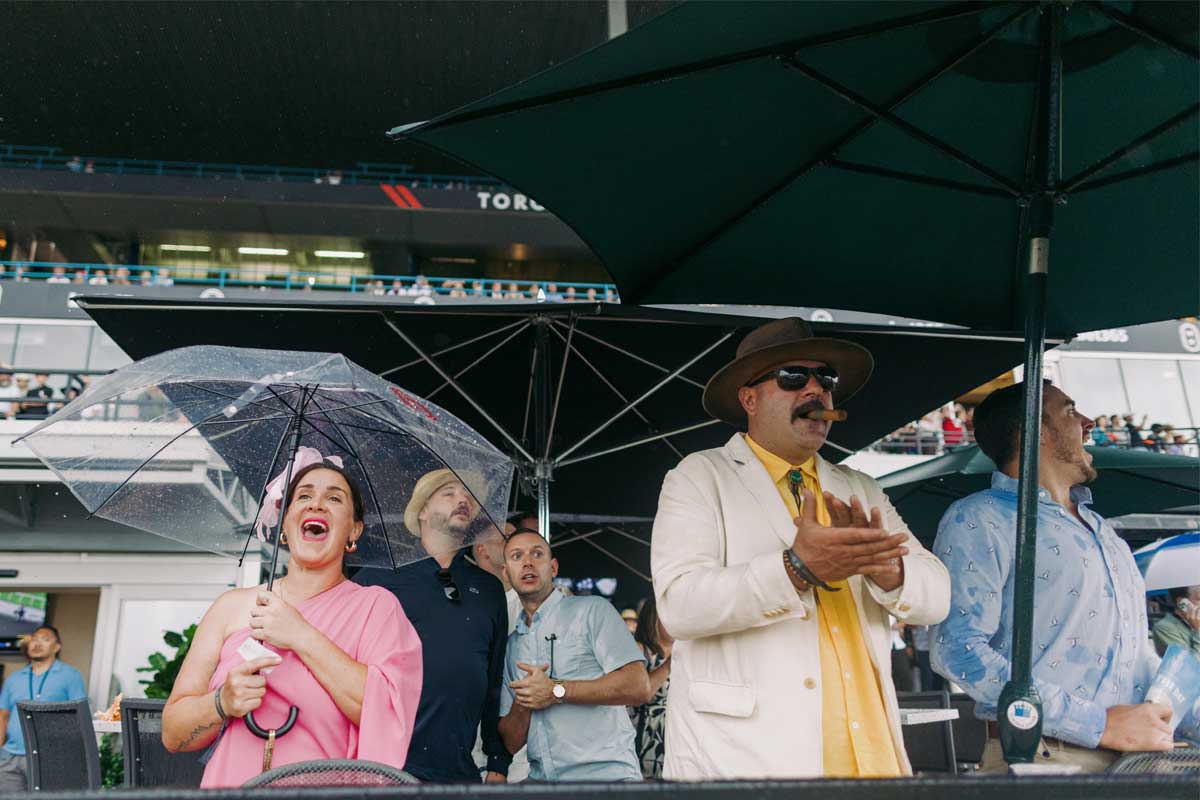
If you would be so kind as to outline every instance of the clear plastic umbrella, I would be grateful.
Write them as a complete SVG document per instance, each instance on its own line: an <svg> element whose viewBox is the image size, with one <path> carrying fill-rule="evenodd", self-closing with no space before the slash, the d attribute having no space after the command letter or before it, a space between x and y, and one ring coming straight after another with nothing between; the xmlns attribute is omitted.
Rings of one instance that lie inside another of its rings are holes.
<svg viewBox="0 0 1200 800"><path fill-rule="evenodd" d="M197 346L167 352L134 363L96 381L87 391L20 439L73 491L89 513L214 552L236 555L256 533L265 542L277 542L277 494L290 480L295 452L302 452L296 470L314 455L339 462L363 493L366 528L355 553L347 555L348 564L395 567L427 557L418 537L404 527L404 513L418 479L430 471L449 468L461 479L481 508L463 538L463 547L505 515L513 469L510 459L446 410L404 391L337 354ZM278 548L274 546L270 576L274 576Z"/></svg>

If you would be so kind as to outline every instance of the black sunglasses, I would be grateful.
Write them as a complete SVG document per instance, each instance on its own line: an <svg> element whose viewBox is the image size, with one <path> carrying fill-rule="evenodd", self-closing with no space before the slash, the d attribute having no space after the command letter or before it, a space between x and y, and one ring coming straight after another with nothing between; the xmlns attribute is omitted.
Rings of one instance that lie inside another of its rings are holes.
<svg viewBox="0 0 1200 800"><path fill-rule="evenodd" d="M834 391L838 384L839 376L836 370L828 366L815 367L799 366L786 366L771 371L747 383L747 387L758 385L771 379L775 379L780 389L786 391L797 391L806 387L811 377L815 377L820 387L825 391Z"/></svg>
<svg viewBox="0 0 1200 800"><path fill-rule="evenodd" d="M460 600L460 592L453 580L449 569L442 568L438 570L436 574L438 579L442 583L443 592L447 600L454 602Z"/></svg>

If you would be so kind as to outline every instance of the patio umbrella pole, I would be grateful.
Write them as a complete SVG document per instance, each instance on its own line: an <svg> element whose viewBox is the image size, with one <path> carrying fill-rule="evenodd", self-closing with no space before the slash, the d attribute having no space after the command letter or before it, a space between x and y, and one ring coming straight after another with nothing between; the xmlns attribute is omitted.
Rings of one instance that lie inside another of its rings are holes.
<svg viewBox="0 0 1200 800"><path fill-rule="evenodd" d="M535 331L535 347L537 351L533 391L534 395L535 427L533 439L535 452L540 445L541 452L533 464L537 491L537 512L539 532L549 541L550 508L549 497L551 466L549 458L550 442L549 412L550 398L549 330L550 320L544 317L538 317L534 319Z"/></svg>
<svg viewBox="0 0 1200 800"><path fill-rule="evenodd" d="M296 413L289 426L293 437L293 443L286 467L278 521L276 526L273 550L267 581L267 591L272 591L277 567L280 544L286 513L287 497L292 478L293 467L302 437L304 410L311 396L306 387L301 390ZM299 708L293 704L284 723L276 729L268 730L257 723L252 712L246 714L243 721L247 728L256 736L268 742L264 755L263 772L269 769L275 739L289 733L298 718Z"/></svg>
<svg viewBox="0 0 1200 800"><path fill-rule="evenodd" d="M290 486L294 462L300 445L303 421L303 409L309 399L302 390L299 409L290 424L293 441L285 472L284 491L278 520L275 532L274 543L267 581L267 592L272 590L277 568L280 545L286 509L283 505L287 499L287 491Z"/></svg>
<svg viewBox="0 0 1200 800"><path fill-rule="evenodd" d="M1024 405L1020 439L1018 487L1018 510L1015 549L1014 603L1010 680L1000 694L997 711L1001 746L1008 764L1033 762L1042 732L1042 704L1031 675L1032 633L1035 588L1038 497L1038 467L1043 387L1043 357L1049 245L1060 169L1062 60L1061 43L1064 8L1057 2L1041 8L1041 56L1039 68L1038 115L1030 156L1030 175L1038 189L1028 202L1029 238L1028 269L1024 279L1025 319Z"/></svg>

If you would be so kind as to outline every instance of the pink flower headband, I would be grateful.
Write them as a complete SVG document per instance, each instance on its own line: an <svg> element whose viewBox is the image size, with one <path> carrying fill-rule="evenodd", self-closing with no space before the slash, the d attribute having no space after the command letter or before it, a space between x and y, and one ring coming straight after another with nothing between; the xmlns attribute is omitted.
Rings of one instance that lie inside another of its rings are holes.
<svg viewBox="0 0 1200 800"><path fill-rule="evenodd" d="M288 471L287 466L267 485L262 504L255 522L255 533L260 541L266 542L268 532L278 524L284 493L286 489L285 483ZM344 461L338 456L325 457L315 448L300 446L291 465L291 473L293 477L309 465L328 462L342 469Z"/></svg>

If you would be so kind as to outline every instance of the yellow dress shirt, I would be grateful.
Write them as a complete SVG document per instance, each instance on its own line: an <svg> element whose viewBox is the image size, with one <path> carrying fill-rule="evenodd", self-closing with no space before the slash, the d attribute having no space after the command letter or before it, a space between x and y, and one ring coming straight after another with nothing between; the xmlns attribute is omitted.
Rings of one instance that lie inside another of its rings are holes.
<svg viewBox="0 0 1200 800"><path fill-rule="evenodd" d="M814 588L818 617L822 688L823 772L826 777L896 777L902 775L876 673L865 642L853 596L846 580L827 582L841 591L829 592ZM799 515L788 476L793 467L746 435L746 442L766 469L793 518ZM831 523L816 471L815 457L798 466L802 473L803 486L815 495L817 522L828 527Z"/></svg>

